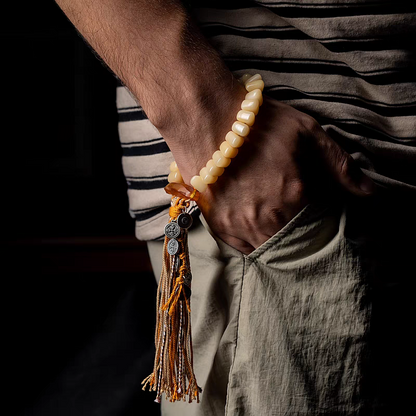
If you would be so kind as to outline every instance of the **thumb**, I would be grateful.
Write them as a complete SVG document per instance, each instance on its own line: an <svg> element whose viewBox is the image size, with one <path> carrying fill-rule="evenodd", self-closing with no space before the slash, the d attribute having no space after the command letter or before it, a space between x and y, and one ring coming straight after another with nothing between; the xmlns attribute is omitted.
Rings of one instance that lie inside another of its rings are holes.
<svg viewBox="0 0 416 416"><path fill-rule="evenodd" d="M344 151L334 140L330 138L324 130L319 125L319 131L316 131L316 137L318 144L318 152L320 155L320 159L332 176L333 179L342 186L345 190L358 196L372 195L376 190L376 184L366 175L362 171L351 155Z"/></svg>

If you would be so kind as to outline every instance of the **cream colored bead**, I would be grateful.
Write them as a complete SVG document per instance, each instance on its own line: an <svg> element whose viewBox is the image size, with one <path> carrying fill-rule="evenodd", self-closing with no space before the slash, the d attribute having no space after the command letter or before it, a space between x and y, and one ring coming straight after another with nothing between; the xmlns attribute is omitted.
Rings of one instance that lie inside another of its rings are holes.
<svg viewBox="0 0 416 416"><path fill-rule="evenodd" d="M170 165L170 170L171 172L178 171L179 169L177 165L176 161L173 161Z"/></svg>
<svg viewBox="0 0 416 416"><path fill-rule="evenodd" d="M202 176L196 175L192 177L190 182L192 186L200 192L204 192L207 188L209 186L205 183L203 181L201 177Z"/></svg>
<svg viewBox="0 0 416 416"><path fill-rule="evenodd" d="M250 111L240 110L237 114L237 120L242 122L248 125L248 126L252 126L254 124L255 120L255 116L254 112Z"/></svg>
<svg viewBox="0 0 416 416"><path fill-rule="evenodd" d="M226 140L232 147L237 148L241 147L244 143L244 138L240 136L232 131L229 131L225 137Z"/></svg>
<svg viewBox="0 0 416 416"><path fill-rule="evenodd" d="M224 168L222 167L217 166L213 160L214 159L210 159L207 163L206 166L207 170L210 175L218 177L222 175L224 171Z"/></svg>
<svg viewBox="0 0 416 416"><path fill-rule="evenodd" d="M260 89L262 92L264 88L264 84L263 80L257 80L245 84L245 87L248 92L250 92L255 89Z"/></svg>
<svg viewBox="0 0 416 416"><path fill-rule="evenodd" d="M259 111L259 107L260 105L258 100L243 100L242 104L241 105L241 109L246 111L250 111L257 115Z"/></svg>
<svg viewBox="0 0 416 416"><path fill-rule="evenodd" d="M171 183L182 183L183 181L183 179L179 171L178 170L176 171L171 171L169 175L168 176L168 182Z"/></svg>
<svg viewBox="0 0 416 416"><path fill-rule="evenodd" d="M218 151L214 152L212 159L216 165L216 166L224 168L227 167L231 163L231 159L226 157L222 154L220 150L216 150Z"/></svg>
<svg viewBox="0 0 416 416"><path fill-rule="evenodd" d="M245 85L246 81L252 77L252 75L247 73L245 74L238 79L238 81L244 85Z"/></svg>
<svg viewBox="0 0 416 416"><path fill-rule="evenodd" d="M234 158L238 153L238 149L237 149L233 147L226 141L224 141L220 146L220 150L222 154L226 157L230 158Z"/></svg>
<svg viewBox="0 0 416 416"><path fill-rule="evenodd" d="M203 182L207 184L211 184L216 182L218 178L218 176L210 175L207 168L205 167L200 170L200 177L202 178Z"/></svg>
<svg viewBox="0 0 416 416"><path fill-rule="evenodd" d="M252 100L256 99L259 101L260 107L263 103L263 97L262 92L260 89L256 89L247 93L245 97L246 100Z"/></svg>
<svg viewBox="0 0 416 416"><path fill-rule="evenodd" d="M245 124L241 122L237 121L233 123L232 127L232 131L237 134L243 137L247 136L249 134L250 130L250 128Z"/></svg>
<svg viewBox="0 0 416 416"><path fill-rule="evenodd" d="M259 80L262 80L262 78L260 74L256 74L252 76L245 81L245 84Z"/></svg>

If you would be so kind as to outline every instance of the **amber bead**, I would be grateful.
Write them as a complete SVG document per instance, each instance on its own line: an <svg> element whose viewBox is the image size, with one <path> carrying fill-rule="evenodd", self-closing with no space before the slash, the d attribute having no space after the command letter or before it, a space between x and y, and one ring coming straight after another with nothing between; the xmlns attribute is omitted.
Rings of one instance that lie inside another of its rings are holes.
<svg viewBox="0 0 416 416"><path fill-rule="evenodd" d="M169 175L168 176L168 182L172 182L179 183L183 182L183 179L179 171L180 170L175 170L177 171L171 171Z"/></svg>
<svg viewBox="0 0 416 416"><path fill-rule="evenodd" d="M226 140L232 147L237 148L241 147L244 143L244 138L231 131L229 131L226 136Z"/></svg>
<svg viewBox="0 0 416 416"><path fill-rule="evenodd" d="M245 80L245 84L259 80L262 80L262 76L260 74L256 74L254 75L249 78Z"/></svg>
<svg viewBox="0 0 416 416"><path fill-rule="evenodd" d="M164 189L166 193L176 196L180 198L189 200L198 201L200 194L196 189L191 186L184 183L169 183Z"/></svg>
<svg viewBox="0 0 416 416"><path fill-rule="evenodd" d="M207 167L203 167L200 171L199 175L204 183L209 184L215 183L218 178L218 176L213 175L209 174Z"/></svg>
<svg viewBox="0 0 416 416"><path fill-rule="evenodd" d="M244 100L241 105L241 109L248 112L253 112L255 116L256 115L258 114L260 104L258 100L254 99L252 100Z"/></svg>
<svg viewBox="0 0 416 416"><path fill-rule="evenodd" d="M252 75L247 73L245 74L239 78L239 82L243 84L244 86L245 84L246 83L248 79L252 78Z"/></svg>
<svg viewBox="0 0 416 416"><path fill-rule="evenodd" d="M226 157L222 154L220 150L216 150L218 151L214 152L212 159L214 162L216 166L224 168L228 166L231 162L231 159Z"/></svg>
<svg viewBox="0 0 416 416"><path fill-rule="evenodd" d="M242 122L250 127L254 124L255 120L255 113L251 111L241 110L237 113L237 120Z"/></svg>
<svg viewBox="0 0 416 416"><path fill-rule="evenodd" d="M222 167L218 167L213 160L214 159L211 159L207 162L206 167L209 175L220 177L224 172L224 168Z"/></svg>
<svg viewBox="0 0 416 416"><path fill-rule="evenodd" d="M248 100L253 100L257 99L259 102L260 106L262 105L263 101L262 91L259 89L254 89L246 94L245 99Z"/></svg>
<svg viewBox="0 0 416 416"><path fill-rule="evenodd" d="M237 121L233 123L232 127L232 131L238 135L244 137L245 137L249 134L250 130L249 126L248 126L244 123Z"/></svg>
<svg viewBox="0 0 416 416"><path fill-rule="evenodd" d="M205 183L199 175L196 175L192 177L190 181L191 185L200 192L204 192L207 189L208 185L209 184Z"/></svg>
<svg viewBox="0 0 416 416"><path fill-rule="evenodd" d="M226 141L224 141L220 146L220 150L223 155L224 156L231 159L232 158L234 158L238 153L238 149L233 147Z"/></svg>
<svg viewBox="0 0 416 416"><path fill-rule="evenodd" d="M246 91L251 92L252 90L259 89L260 89L262 92L264 88L264 84L263 80L254 80L256 81L246 82L245 86L246 90Z"/></svg>

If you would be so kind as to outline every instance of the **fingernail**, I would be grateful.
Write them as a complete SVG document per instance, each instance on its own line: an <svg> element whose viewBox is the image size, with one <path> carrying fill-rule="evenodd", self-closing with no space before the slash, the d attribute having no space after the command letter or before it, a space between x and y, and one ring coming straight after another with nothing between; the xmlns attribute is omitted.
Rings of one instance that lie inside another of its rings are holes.
<svg viewBox="0 0 416 416"><path fill-rule="evenodd" d="M363 175L360 185L360 189L364 192L369 194L375 191L375 186L374 182L368 177L369 176Z"/></svg>

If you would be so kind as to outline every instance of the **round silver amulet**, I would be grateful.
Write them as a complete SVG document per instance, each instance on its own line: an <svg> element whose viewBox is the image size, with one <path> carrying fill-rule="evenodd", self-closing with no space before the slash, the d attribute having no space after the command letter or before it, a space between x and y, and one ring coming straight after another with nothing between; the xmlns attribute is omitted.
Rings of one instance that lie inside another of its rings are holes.
<svg viewBox="0 0 416 416"><path fill-rule="evenodd" d="M174 221L172 221L165 225L164 231L165 235L169 238L176 238L180 235L181 229L179 225Z"/></svg>

